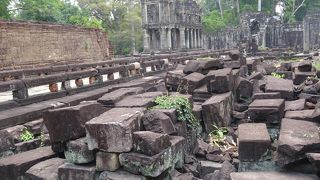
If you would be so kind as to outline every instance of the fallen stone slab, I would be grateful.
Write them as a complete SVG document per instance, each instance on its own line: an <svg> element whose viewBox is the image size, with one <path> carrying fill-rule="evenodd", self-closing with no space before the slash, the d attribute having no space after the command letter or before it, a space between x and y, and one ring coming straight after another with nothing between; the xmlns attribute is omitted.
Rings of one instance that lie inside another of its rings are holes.
<svg viewBox="0 0 320 180"><path fill-rule="evenodd" d="M208 92L207 85L204 85L194 90L193 95L192 97L194 102L200 102L202 103L208 99L212 96L212 93Z"/></svg>
<svg viewBox="0 0 320 180"><path fill-rule="evenodd" d="M249 105L248 114L248 115L253 122L276 123L279 123L280 121L284 116L285 101L282 99L256 99Z"/></svg>
<svg viewBox="0 0 320 180"><path fill-rule="evenodd" d="M283 166L302 159L306 158L305 154L307 153L318 152L320 147L319 124L312 122L305 121L301 120L290 119L284 118L281 123L280 136L279 136L277 152L277 161L276 161L279 166Z"/></svg>
<svg viewBox="0 0 320 180"><path fill-rule="evenodd" d="M267 130L266 124L262 123L248 123L244 124L240 124L238 127L238 133L239 133L238 137L239 149L238 147L239 153L239 160L242 161L263 161L268 154L269 150L271 146L271 141L270 136Z"/></svg>
<svg viewBox="0 0 320 180"><path fill-rule="evenodd" d="M305 61L301 61L298 65L297 69L302 72L308 72L312 71L312 63L313 62L309 61L303 60Z"/></svg>
<svg viewBox="0 0 320 180"><path fill-rule="evenodd" d="M175 130L173 122L172 122L170 117L160 111L154 110L149 110L142 116L142 120L144 128L148 131L157 132L155 133L174 134L175 132Z"/></svg>
<svg viewBox="0 0 320 180"><path fill-rule="evenodd" d="M98 180L147 180L147 178L143 176L139 175L136 175L123 170L118 170L114 172L106 171L102 172L100 175Z"/></svg>
<svg viewBox="0 0 320 180"><path fill-rule="evenodd" d="M186 76L186 74L184 74L182 70L175 70L173 71L168 71L165 78L165 84L168 90L174 91L178 91L177 90L179 86L182 81L182 78Z"/></svg>
<svg viewBox="0 0 320 180"><path fill-rule="evenodd" d="M51 150L51 147L46 146L48 147L43 147L39 148L29 151L17 154L0 160L0 169L1 179L5 180L9 180L18 179L25 174L25 173L29 168L38 163L45 160L52 158L53 158L57 155Z"/></svg>
<svg viewBox="0 0 320 180"><path fill-rule="evenodd" d="M170 167L174 168L176 166L181 168L183 164L184 160L184 156L185 152L184 151L186 143L185 138L178 136L170 136L170 141L172 146L166 149L160 153L153 156L147 156L142 154L136 153L124 153L120 154L119 159L120 159L120 163L124 168L125 170L135 174L139 174L140 173L144 176L157 177L166 170L170 168Z"/></svg>
<svg viewBox="0 0 320 180"><path fill-rule="evenodd" d="M320 153L307 153L306 155L308 159L313 165L314 166L315 166L317 170L317 174L320 178Z"/></svg>
<svg viewBox="0 0 320 180"><path fill-rule="evenodd" d="M94 153L94 152L88 149L87 141L86 138L81 138L79 139L67 142L66 145L66 149L64 152L66 159L67 162L75 164L85 164L93 162L95 160Z"/></svg>
<svg viewBox="0 0 320 180"><path fill-rule="evenodd" d="M222 68L224 62L222 60L213 58L208 58L208 57L206 58L199 58L196 60L200 63L199 67L203 70L201 71L206 74L208 70L214 70Z"/></svg>
<svg viewBox="0 0 320 180"><path fill-rule="evenodd" d="M237 97L251 98L251 97L253 93L253 83L252 83L248 80L244 78L240 78L238 82L236 82L235 88L236 86L236 91Z"/></svg>
<svg viewBox="0 0 320 180"><path fill-rule="evenodd" d="M144 109L140 108L114 108L97 117L92 119L85 124L86 132L87 132L88 144L89 150L98 149L108 152L128 152L133 148L132 133L135 131L139 131L141 127L140 128L141 122L141 117Z"/></svg>
<svg viewBox="0 0 320 180"><path fill-rule="evenodd" d="M48 133L43 121L42 117L41 119L40 119L33 121L29 122L23 125L33 134L35 135L39 135L42 133L40 132L47 133Z"/></svg>
<svg viewBox="0 0 320 180"><path fill-rule="evenodd" d="M195 72L199 72L199 74L202 70L202 67L200 65L200 61L192 60L190 60L186 65L183 70L183 73L188 74L194 73Z"/></svg>
<svg viewBox="0 0 320 180"><path fill-rule="evenodd" d="M269 172L265 172L261 171L259 172L235 172L231 173L231 180L315 180L319 178L314 175L298 173L276 172L278 171Z"/></svg>
<svg viewBox="0 0 320 180"><path fill-rule="evenodd" d="M96 170L99 171L115 171L120 168L119 155L118 153L111 153L99 151L96 155Z"/></svg>
<svg viewBox="0 0 320 180"><path fill-rule="evenodd" d="M201 161L200 160L199 165L197 168L200 173L200 177L203 177L210 173L215 172L213 171L220 170L222 166L222 164L220 163L218 163L210 161Z"/></svg>
<svg viewBox="0 0 320 180"><path fill-rule="evenodd" d="M254 93L252 98L253 100L258 99L281 99L281 96L279 92L275 92L271 93Z"/></svg>
<svg viewBox="0 0 320 180"><path fill-rule="evenodd" d="M99 97L98 102L108 107L114 107L116 102L117 102L124 98L125 96L139 94L144 92L144 89L140 87L135 87L133 88L121 88L111 92L104 95L100 98Z"/></svg>
<svg viewBox="0 0 320 180"><path fill-rule="evenodd" d="M314 111L315 110L299 110L295 111L287 111L285 114L285 118L292 119L302 120L311 121L316 121L316 119L314 119L312 115L313 115Z"/></svg>
<svg viewBox="0 0 320 180"><path fill-rule="evenodd" d="M0 130L0 155L3 152L10 150L14 150L15 149L15 145L13 137L10 134L10 133L5 130Z"/></svg>
<svg viewBox="0 0 320 180"><path fill-rule="evenodd" d="M233 109L233 97L231 92L227 92L229 93L219 94L213 95L213 96L202 104L203 113L202 113L206 131L210 133L213 129L213 125L216 125L220 127L225 127L231 124L231 117Z"/></svg>
<svg viewBox="0 0 320 180"><path fill-rule="evenodd" d="M295 75L293 81L293 82L295 85L299 85L305 81L308 77L314 77L316 76L316 72L302 72L297 69L294 71Z"/></svg>
<svg viewBox="0 0 320 180"><path fill-rule="evenodd" d="M148 108L153 106L154 104L154 99L158 96L160 96L164 94L163 92L146 92L146 93L129 96L126 97L115 104L115 107L120 108L134 108L141 107Z"/></svg>
<svg viewBox="0 0 320 180"><path fill-rule="evenodd" d="M270 76L267 76L266 81L265 91L268 92L280 92L281 96L282 99L291 100L293 100L294 96L293 90L294 90L293 84L292 80L283 79Z"/></svg>
<svg viewBox="0 0 320 180"><path fill-rule="evenodd" d="M15 144L16 143L23 141L21 140L21 136L23 132L26 128L24 125L15 125L17 126L13 126L5 129L3 130L7 131L14 140Z"/></svg>
<svg viewBox="0 0 320 180"><path fill-rule="evenodd" d="M224 93L230 91L232 91L234 86L232 70L231 68L226 68L222 69L211 71L207 74L207 78L209 82L207 85L208 90L209 92L218 93Z"/></svg>
<svg viewBox="0 0 320 180"><path fill-rule="evenodd" d="M194 72L182 78L182 80L179 87L178 86L178 91L182 93L185 93L192 94L195 89L203 85L206 81L206 76L200 73Z"/></svg>
<svg viewBox="0 0 320 180"><path fill-rule="evenodd" d="M155 155L159 153L170 146L171 144L169 137L169 135L165 134L156 133L149 131L138 131L133 133L133 151L139 153L141 153L145 155L151 156Z"/></svg>
<svg viewBox="0 0 320 180"><path fill-rule="evenodd" d="M290 111L303 110L305 108L306 100L307 99L297 99L299 100L291 101L285 101L285 111Z"/></svg>
<svg viewBox="0 0 320 180"><path fill-rule="evenodd" d="M43 161L31 167L25 174L26 177L31 180L38 180L57 179L58 177L58 167L64 164L65 160L61 158L53 158L45 161Z"/></svg>
<svg viewBox="0 0 320 180"><path fill-rule="evenodd" d="M61 180L95 180L97 173L94 165L88 164L90 165L76 165L69 163L65 163L58 168L58 179Z"/></svg>
<svg viewBox="0 0 320 180"><path fill-rule="evenodd" d="M79 138L84 137L86 134L84 126L85 123L93 118L98 116L107 110L107 109L103 107L100 103L94 102L87 102L79 104L78 106L76 106L63 108L51 110L46 113L42 116L44 117L44 122L49 132L51 142L56 142L58 143Z"/></svg>

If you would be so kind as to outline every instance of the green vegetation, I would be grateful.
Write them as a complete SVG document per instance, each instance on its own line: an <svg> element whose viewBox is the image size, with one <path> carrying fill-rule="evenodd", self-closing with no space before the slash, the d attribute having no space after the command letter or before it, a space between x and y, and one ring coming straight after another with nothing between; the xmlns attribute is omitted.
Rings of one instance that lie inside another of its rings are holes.
<svg viewBox="0 0 320 180"><path fill-rule="evenodd" d="M26 142L34 139L34 135L26 128L24 128L22 134L20 136L20 140L24 142Z"/></svg>
<svg viewBox="0 0 320 180"><path fill-rule="evenodd" d="M213 129L214 128L210 133L209 135L212 142L212 143L218 147L220 147L223 143L224 145L225 138L225 134L228 133L228 129L225 127L218 127L215 125L213 125Z"/></svg>
<svg viewBox="0 0 320 180"><path fill-rule="evenodd" d="M199 122L195 116L194 115L192 109L192 105L187 98L180 96L169 96L165 95L163 96L158 96L154 101L156 105L156 106L153 107L153 109L176 109L178 114L178 121L186 121L188 126L188 127L197 129L200 125Z"/></svg>
<svg viewBox="0 0 320 180"><path fill-rule="evenodd" d="M275 72L271 73L272 76L278 78L284 78L286 76L284 74L276 73Z"/></svg>
<svg viewBox="0 0 320 180"><path fill-rule="evenodd" d="M320 71L320 62L314 62L313 65L316 69L316 70Z"/></svg>

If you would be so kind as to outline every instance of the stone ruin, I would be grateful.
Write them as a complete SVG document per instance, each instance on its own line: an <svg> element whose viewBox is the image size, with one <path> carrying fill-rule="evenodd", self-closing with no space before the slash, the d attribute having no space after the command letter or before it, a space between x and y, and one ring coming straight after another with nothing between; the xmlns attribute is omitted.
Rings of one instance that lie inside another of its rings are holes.
<svg viewBox="0 0 320 180"><path fill-rule="evenodd" d="M318 48L320 43L319 39L320 33L319 27L320 23L319 13L308 13L302 22L298 22L294 24L284 24L278 17L270 16L262 12L250 13L241 14L240 19L240 25L237 27L229 27L227 30L205 34L204 42L204 46L209 49L215 50L230 49L238 48L241 43L247 43L248 48L252 50L251 43L257 44L258 47L264 48L290 48L296 51L311 51Z"/></svg>
<svg viewBox="0 0 320 180"><path fill-rule="evenodd" d="M193 49L198 49L203 47L203 37L201 21L201 11L199 7L196 2L192 0L182 1L163 0L159 1L151 0L141 0L142 14L142 19L144 38L144 52L156 52L163 51L161 52L172 51L179 51Z"/></svg>
<svg viewBox="0 0 320 180"><path fill-rule="evenodd" d="M46 146L9 156L8 152L15 148L15 139L13 135L18 131L11 128L0 131L2 137L0 141L1 155L6 157L0 160L1 180L21 179L100 180L163 179L183 180L188 179L202 179L206 180L219 179L244 180L251 179L276 179L311 180L319 178L320 147L319 122L320 117L319 104L320 81L316 77L319 72L314 68L310 59L296 62L288 61L281 63L278 68L262 57L253 57L245 58L237 49L229 52L224 52L222 56L210 55L206 57L189 59L185 65L178 64L176 68L145 81L139 81L117 86L108 92L102 93L104 89L99 90L101 95L95 97L95 101L83 101L67 106L60 106L44 112L42 126L28 125L36 130L45 129L49 136L45 142ZM192 111L199 125L195 129L190 122L181 120L179 109L167 109L155 108L155 98L164 95L175 97L182 97L192 104ZM218 127L226 127L221 140L214 139ZM314 55L314 59L320 58ZM19 148L31 148L19 146Z"/></svg>

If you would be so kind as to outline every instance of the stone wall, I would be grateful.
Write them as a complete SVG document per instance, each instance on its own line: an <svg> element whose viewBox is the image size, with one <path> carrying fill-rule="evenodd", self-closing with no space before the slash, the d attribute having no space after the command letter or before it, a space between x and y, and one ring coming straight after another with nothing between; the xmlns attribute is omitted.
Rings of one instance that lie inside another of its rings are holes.
<svg viewBox="0 0 320 180"><path fill-rule="evenodd" d="M318 48L320 48L320 12L316 13L308 14L304 19L303 25L304 29L303 33L304 39L304 50L307 51Z"/></svg>
<svg viewBox="0 0 320 180"><path fill-rule="evenodd" d="M19 22L0 21L0 58L1 66L16 66L24 64L30 64L68 62L80 62L99 61L107 59L109 55L107 34L106 33L96 29L81 28L73 26L50 24Z"/></svg>

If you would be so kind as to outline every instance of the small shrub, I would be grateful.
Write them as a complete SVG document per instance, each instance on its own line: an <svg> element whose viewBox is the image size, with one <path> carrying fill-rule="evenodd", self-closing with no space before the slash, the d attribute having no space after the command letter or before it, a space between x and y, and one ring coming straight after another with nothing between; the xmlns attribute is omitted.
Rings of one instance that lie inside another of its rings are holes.
<svg viewBox="0 0 320 180"><path fill-rule="evenodd" d="M215 125L213 125L214 130L211 131L209 135L212 142L213 143L217 146L220 147L221 144L224 144L225 136L226 133L228 133L228 129L225 127L218 127Z"/></svg>
<svg viewBox="0 0 320 180"><path fill-rule="evenodd" d="M280 78L284 78L286 76L283 74L281 74L273 72L273 73L270 74L274 77Z"/></svg>
<svg viewBox="0 0 320 180"><path fill-rule="evenodd" d="M21 141L26 142L34 139L34 135L26 128L24 128L22 134L20 136L20 140L23 140Z"/></svg>
<svg viewBox="0 0 320 180"><path fill-rule="evenodd" d="M194 115L192 110L192 106L188 99L184 97L180 96L169 96L165 95L163 96L158 96L154 101L156 105L151 109L176 109L178 114L178 121L186 121L189 128L196 128L200 126L199 122L195 116Z"/></svg>

